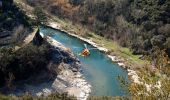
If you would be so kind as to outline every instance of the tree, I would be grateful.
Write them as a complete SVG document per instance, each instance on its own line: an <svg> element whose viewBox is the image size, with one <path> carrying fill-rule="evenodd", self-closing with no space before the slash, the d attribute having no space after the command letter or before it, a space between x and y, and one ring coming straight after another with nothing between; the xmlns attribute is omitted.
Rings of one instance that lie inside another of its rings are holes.
<svg viewBox="0 0 170 100"><path fill-rule="evenodd" d="M169 57L170 57L170 37L168 37L165 44L165 47Z"/></svg>
<svg viewBox="0 0 170 100"><path fill-rule="evenodd" d="M156 35L158 36L153 36L153 38L151 39L151 43L154 47L155 46L162 48L163 47L162 43L163 45L166 41L166 39L164 35Z"/></svg>
<svg viewBox="0 0 170 100"><path fill-rule="evenodd" d="M15 52L14 48L6 48L0 49L0 85L4 85L5 82L9 83L10 87L13 80L16 81L26 79L30 77L31 75L35 74L40 71L44 69L46 69L46 67L49 62L49 50L46 44L44 44L40 46L36 46L32 44L29 44L16 51Z"/></svg>
<svg viewBox="0 0 170 100"><path fill-rule="evenodd" d="M164 50L157 49L153 54L155 55L154 58L156 59L155 62L155 68L157 69L153 70L150 66L146 66L145 68L140 69L138 75L140 78L140 84L136 83L131 83L129 86L129 91L132 97L132 100L146 100L144 99L151 100L168 100L170 93L170 78L169 80L170 72L170 61Z"/></svg>
<svg viewBox="0 0 170 100"><path fill-rule="evenodd" d="M42 7L38 6L34 8L34 13L36 17L36 24L38 25L47 23L47 18L45 13L43 12Z"/></svg>

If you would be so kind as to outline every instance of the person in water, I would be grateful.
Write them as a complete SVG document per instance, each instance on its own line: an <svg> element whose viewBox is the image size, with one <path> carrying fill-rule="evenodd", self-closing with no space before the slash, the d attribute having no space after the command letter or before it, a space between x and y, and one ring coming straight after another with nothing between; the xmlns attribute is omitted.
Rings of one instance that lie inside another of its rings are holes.
<svg viewBox="0 0 170 100"><path fill-rule="evenodd" d="M87 56L91 53L90 52L86 47L81 53L82 56Z"/></svg>

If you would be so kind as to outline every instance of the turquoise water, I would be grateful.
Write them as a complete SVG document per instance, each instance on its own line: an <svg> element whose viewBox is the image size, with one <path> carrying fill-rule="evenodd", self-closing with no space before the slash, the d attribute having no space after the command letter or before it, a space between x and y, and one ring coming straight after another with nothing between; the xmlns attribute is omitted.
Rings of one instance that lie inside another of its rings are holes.
<svg viewBox="0 0 170 100"><path fill-rule="evenodd" d="M120 67L116 64L111 61L107 56L98 50L90 50L91 53L90 56L86 57L82 57L78 55L84 48L84 46L85 42L78 39L58 30L56 30L49 28L41 28L41 32L46 35L48 35L64 45L66 47L71 49L74 54L78 57L82 65L82 67L83 73L86 79L92 86L92 91L91 95L100 96L121 96L126 95L125 90L121 87L119 82L117 79L118 75L120 75L126 78L127 80L127 72ZM94 47L86 43L88 48L94 48Z"/></svg>

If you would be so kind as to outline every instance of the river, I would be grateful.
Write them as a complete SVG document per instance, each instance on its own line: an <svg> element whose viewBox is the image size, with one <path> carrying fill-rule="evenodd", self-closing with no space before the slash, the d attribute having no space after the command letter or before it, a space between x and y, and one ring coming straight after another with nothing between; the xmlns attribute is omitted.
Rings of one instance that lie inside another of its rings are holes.
<svg viewBox="0 0 170 100"><path fill-rule="evenodd" d="M102 52L96 49L94 49L90 50L90 55L86 57L83 57L78 54L84 49L84 44L87 44L87 47L90 48L94 48L93 46L79 39L69 35L66 33L61 31L46 27L41 27L40 32L51 37L64 45L65 47L70 48L73 53L77 56L81 63L82 67L82 73L87 81L92 85L92 91L91 95L96 96L123 96L127 95L124 88L122 88L118 79L118 76L123 76L127 81L128 79L127 71L122 68L115 63L114 63Z"/></svg>

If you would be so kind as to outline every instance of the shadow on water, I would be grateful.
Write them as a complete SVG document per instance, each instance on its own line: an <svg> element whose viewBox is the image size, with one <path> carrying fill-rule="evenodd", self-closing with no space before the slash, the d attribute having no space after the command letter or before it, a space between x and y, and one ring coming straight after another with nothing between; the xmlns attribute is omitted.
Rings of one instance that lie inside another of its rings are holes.
<svg viewBox="0 0 170 100"><path fill-rule="evenodd" d="M78 57L82 65L83 73L86 79L92 86L92 95L99 96L124 96L128 94L124 91L126 90L122 88L118 80L118 76L123 76L127 81L128 79L127 71L123 70L121 67L114 63L103 53L96 49L90 50L90 55L87 57L85 57L79 56L79 54L84 48L84 44L87 44L87 47L90 48L94 48L93 46L79 39L69 35L67 33L61 32L61 31L46 27L41 27L40 32L41 32L45 35L47 35L53 38L64 45L66 47L71 49L74 54Z"/></svg>

